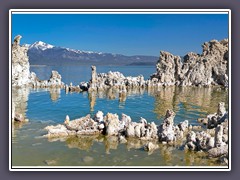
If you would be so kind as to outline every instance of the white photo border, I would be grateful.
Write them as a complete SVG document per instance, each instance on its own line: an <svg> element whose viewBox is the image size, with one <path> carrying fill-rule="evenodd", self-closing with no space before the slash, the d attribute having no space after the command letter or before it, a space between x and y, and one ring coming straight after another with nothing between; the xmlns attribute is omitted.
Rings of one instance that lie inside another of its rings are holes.
<svg viewBox="0 0 240 180"><path fill-rule="evenodd" d="M231 128L231 65L231 9L10 9L9 12L9 171L231 171ZM228 91L229 113L229 133L228 131L229 139L229 161L228 166L12 166L12 108L12 87L11 83L12 79L12 56L11 52L12 36L12 14L228 14L228 29L229 51L229 86Z"/></svg>

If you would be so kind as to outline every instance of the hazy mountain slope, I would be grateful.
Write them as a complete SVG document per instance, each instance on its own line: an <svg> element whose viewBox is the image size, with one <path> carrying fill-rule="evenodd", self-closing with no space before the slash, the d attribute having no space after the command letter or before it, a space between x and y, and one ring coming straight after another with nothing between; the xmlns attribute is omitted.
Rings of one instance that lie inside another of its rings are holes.
<svg viewBox="0 0 240 180"><path fill-rule="evenodd" d="M158 59L158 57L152 56L145 56L141 55L131 56L127 56L119 54L104 53L100 52L84 51L71 49L62 47L58 47L45 43L41 41L38 41L31 45L24 45L28 47L29 47L28 53L29 59L31 65L78 65L82 64L105 65L155 65Z"/></svg>

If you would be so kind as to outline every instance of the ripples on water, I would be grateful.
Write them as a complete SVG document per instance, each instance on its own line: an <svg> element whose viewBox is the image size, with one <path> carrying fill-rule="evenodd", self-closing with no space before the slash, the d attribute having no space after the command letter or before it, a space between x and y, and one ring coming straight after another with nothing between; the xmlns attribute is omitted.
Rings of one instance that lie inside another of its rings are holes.
<svg viewBox="0 0 240 180"><path fill-rule="evenodd" d="M172 109L176 112L175 123L188 119L191 124L196 125L198 117L204 117L208 114L216 112L218 103L223 100L228 107L228 91L220 88L179 87L163 87L156 90L146 90L138 89L128 92L126 99L119 98L117 93L111 90L103 93L73 93L65 94L64 90L56 89L41 89L37 90L27 89L13 89L12 94L13 101L16 106L16 111L25 115L31 122L24 124L14 123L12 133L12 141L13 145L12 149L13 165L29 165L33 166L42 165L46 165L46 159L49 165L85 166L92 165L109 165L107 166L118 165L128 166L146 165L171 166L218 165L213 161L201 156L196 153L186 153L179 147L172 147L165 145L160 145L160 149L149 154L141 149L144 142L142 141L131 139L125 144L119 144L115 137L107 138L103 136L91 137L83 137L79 138L75 137L49 140L45 138L38 138L47 133L42 129L48 125L54 125L58 123L62 123L68 114L71 120L91 113L92 116L99 110L103 111L105 115L107 112L116 113L120 116L122 112L130 116L133 121L139 121L141 116L149 121L153 121L159 126L165 114L167 109ZM29 159L29 153L34 155Z"/></svg>

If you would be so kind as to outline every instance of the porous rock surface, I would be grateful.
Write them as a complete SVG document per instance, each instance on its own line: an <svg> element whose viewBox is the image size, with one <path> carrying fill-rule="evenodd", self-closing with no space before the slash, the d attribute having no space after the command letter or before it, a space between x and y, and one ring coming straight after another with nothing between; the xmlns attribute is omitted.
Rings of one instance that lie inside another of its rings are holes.
<svg viewBox="0 0 240 180"><path fill-rule="evenodd" d="M145 81L143 76L141 75L134 77L129 76L125 77L122 73L118 72L113 72L109 71L108 73L101 73L97 74L95 66L92 66L92 78L89 83L89 89L92 90L105 90L110 87L114 87L117 88L123 92L126 92L126 87L138 87L145 86Z"/></svg>
<svg viewBox="0 0 240 180"><path fill-rule="evenodd" d="M176 145L182 144L185 148L185 150L198 151L203 151L207 153L210 158L220 158L228 161L228 124L227 113L223 107L225 105L222 101L218 106L218 110L216 114L211 115L211 119L214 115L218 119L218 123L210 129L200 131L198 130L194 130L187 120L183 121L178 124L174 124L175 113L171 110L167 110L165 117L162 123L158 126L153 122L147 122L145 118L140 118L139 122L133 122L130 117L123 113L120 120L117 114L108 113L104 116L103 112L99 111L96 113L93 119L88 115L71 121L67 115L64 123L53 126L48 126L44 129L48 132L43 136L50 138L72 136L93 135L100 134L107 135L111 140L111 137L117 137L114 139L120 143L126 143L133 138L145 141L147 142L143 146L144 150L151 152L158 149L157 141L163 144Z"/></svg>
<svg viewBox="0 0 240 180"><path fill-rule="evenodd" d="M168 52L162 51L160 53L160 57L158 62L156 66L157 68L157 72L150 76L150 83L162 85L167 86L171 85L190 86L196 86L203 85L201 86L217 85L221 85L227 87L228 85L228 63L229 57L228 52L229 54L228 47L228 39L221 40L223 41L212 40L209 42L205 42L202 46L203 50L201 55L191 52L186 55L181 60L180 56L176 56Z"/></svg>
<svg viewBox="0 0 240 180"><path fill-rule="evenodd" d="M63 88L64 84L61 80L61 75L56 71L52 71L51 75L49 79L50 80L39 80L34 72L29 73L31 72L30 71L29 59L27 55L28 47L20 45L20 40L23 36L17 35L14 39L14 41L12 45L12 60L11 58L12 64L12 86L15 87L24 87L22 86L29 87L27 86L34 87L38 87L42 88L51 87L58 87Z"/></svg>
<svg viewBox="0 0 240 180"><path fill-rule="evenodd" d="M14 38L14 42L12 45L12 85L13 87L22 86L27 86L30 81L29 79L30 73L29 69L30 67L28 59L27 52L28 48L26 47L20 46L20 39L23 37L19 35Z"/></svg>
<svg viewBox="0 0 240 180"><path fill-rule="evenodd" d="M204 151L208 152L209 157L228 159L228 142L229 144L228 137L228 115L225 109L225 104L221 101L218 106L218 110L217 113L206 116L208 117L208 123L207 128L209 128L205 131L200 131L196 132L192 131L188 132L187 136L187 140L185 145L185 149L189 150L200 151Z"/></svg>

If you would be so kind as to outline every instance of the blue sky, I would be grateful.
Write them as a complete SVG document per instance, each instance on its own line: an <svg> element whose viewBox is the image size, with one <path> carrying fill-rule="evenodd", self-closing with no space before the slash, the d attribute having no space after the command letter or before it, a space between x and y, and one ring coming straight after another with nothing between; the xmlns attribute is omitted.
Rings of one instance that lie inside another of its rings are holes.
<svg viewBox="0 0 240 180"><path fill-rule="evenodd" d="M221 40L228 37L228 14L175 14L110 14L76 14L72 15L68 14L14 14L12 17L12 37L19 34L23 36L21 44L26 43L31 44L37 41L43 41L50 44L74 49L101 52L107 52L128 55L150 55L159 56L160 50L168 51L176 55L184 55L190 51L200 53L202 52L201 43L214 39Z"/></svg>

